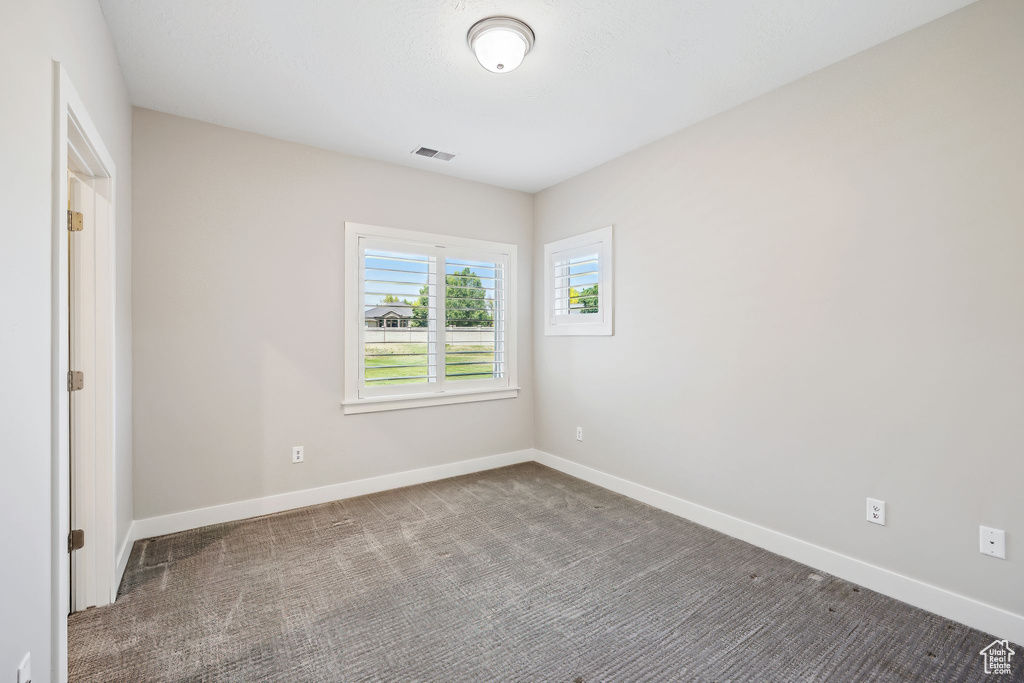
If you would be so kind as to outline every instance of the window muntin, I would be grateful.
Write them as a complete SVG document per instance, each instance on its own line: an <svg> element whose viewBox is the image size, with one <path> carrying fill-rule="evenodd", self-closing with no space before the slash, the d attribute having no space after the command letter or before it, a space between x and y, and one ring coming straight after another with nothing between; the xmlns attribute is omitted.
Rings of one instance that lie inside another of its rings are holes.
<svg viewBox="0 0 1024 683"><path fill-rule="evenodd" d="M356 382L346 379L346 406L360 401L412 398L514 389L514 326L512 318L514 246L350 224L352 231L383 234L352 234L346 244L353 248L358 273L355 282L363 323L357 327L359 342L355 354L347 347L346 371L354 374Z"/></svg>

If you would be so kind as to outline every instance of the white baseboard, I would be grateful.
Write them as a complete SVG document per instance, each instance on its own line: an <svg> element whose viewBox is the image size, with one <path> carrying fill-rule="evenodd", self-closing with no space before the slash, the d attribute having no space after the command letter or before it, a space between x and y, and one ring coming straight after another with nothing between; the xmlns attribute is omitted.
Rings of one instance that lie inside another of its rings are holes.
<svg viewBox="0 0 1024 683"><path fill-rule="evenodd" d="M1024 617L1002 609L793 537L580 464L536 449L534 460L544 465L692 521L786 557L920 608L1016 643L1024 643Z"/></svg>
<svg viewBox="0 0 1024 683"><path fill-rule="evenodd" d="M111 603L115 600L135 541L138 537L134 534L136 525L134 520L130 525L123 541L116 559L115 570L111 598Z"/></svg>
<svg viewBox="0 0 1024 683"><path fill-rule="evenodd" d="M347 482L192 510L155 517L134 520L131 541L163 535L210 525L239 520L388 490L496 468L534 460L534 452L531 448L523 450Z"/></svg>
<svg viewBox="0 0 1024 683"><path fill-rule="evenodd" d="M923 609L1017 643L1024 643L1024 617L811 543L536 449L518 451L243 501L133 521L119 555L116 576L119 583L136 540L378 492L530 461L536 462L695 522L770 551Z"/></svg>

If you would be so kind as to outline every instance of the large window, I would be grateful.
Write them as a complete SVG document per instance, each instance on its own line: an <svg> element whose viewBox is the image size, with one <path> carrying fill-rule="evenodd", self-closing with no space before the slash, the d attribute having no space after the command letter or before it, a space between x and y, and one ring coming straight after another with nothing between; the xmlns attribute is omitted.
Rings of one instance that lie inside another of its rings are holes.
<svg viewBox="0 0 1024 683"><path fill-rule="evenodd" d="M352 413L514 397L518 389L515 371L515 245L348 223L346 227L346 350L345 413Z"/></svg>

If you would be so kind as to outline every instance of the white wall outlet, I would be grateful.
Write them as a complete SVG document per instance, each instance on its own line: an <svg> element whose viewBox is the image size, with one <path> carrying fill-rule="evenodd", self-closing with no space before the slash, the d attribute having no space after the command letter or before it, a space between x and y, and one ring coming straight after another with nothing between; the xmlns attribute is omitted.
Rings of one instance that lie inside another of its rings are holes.
<svg viewBox="0 0 1024 683"><path fill-rule="evenodd" d="M31 656L28 652L23 658L17 670L17 683L30 683L31 679Z"/></svg>
<svg viewBox="0 0 1024 683"><path fill-rule="evenodd" d="M885 525L885 502L880 500L867 498L866 503L866 518L869 522L880 525Z"/></svg>
<svg viewBox="0 0 1024 683"><path fill-rule="evenodd" d="M581 426L577 426L576 431L576 440L582 442L583 440L583 430Z"/></svg>
<svg viewBox="0 0 1024 683"><path fill-rule="evenodd" d="M295 446L292 450L292 463L302 463L304 460L304 446Z"/></svg>
<svg viewBox="0 0 1024 683"><path fill-rule="evenodd" d="M980 526L980 553L1005 560L1005 531L1003 530Z"/></svg>

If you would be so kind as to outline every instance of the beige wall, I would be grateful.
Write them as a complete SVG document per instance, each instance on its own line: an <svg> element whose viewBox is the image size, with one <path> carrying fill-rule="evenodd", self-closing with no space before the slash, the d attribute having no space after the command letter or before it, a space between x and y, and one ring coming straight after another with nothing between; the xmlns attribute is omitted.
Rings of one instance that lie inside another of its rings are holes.
<svg viewBox="0 0 1024 683"><path fill-rule="evenodd" d="M986 0L536 195L535 258L539 264L544 242L615 224L616 335L608 338L548 337L535 317L536 445L540 449L1021 614L1024 610L1024 105L1024 2ZM1003 562L978 553L979 523L1007 530L1008 558ZM887 500L889 526L882 528L864 522L865 496ZM542 280L535 278L535 310L542 316ZM586 441L575 442L574 426L584 426Z"/></svg>
<svg viewBox="0 0 1024 683"><path fill-rule="evenodd" d="M515 399L348 416L342 414L343 368L343 225L348 221L517 243L520 253L520 302L531 302L532 196L522 193L297 145L146 110L134 110L135 215L135 487L137 519L528 448L533 445L531 310L523 304L519 318L521 396ZM292 465L289 451L293 445L305 446L305 463Z"/></svg>
<svg viewBox="0 0 1024 683"><path fill-rule="evenodd" d="M552 452L1022 614L1024 437L1024 194L1024 5L1013 0L988 0L541 193L529 195L311 149L147 111L135 113L135 217L139 226L133 255L131 109L103 18L94 1L4 2L0 41L0 69L0 248L0 350L7 360L0 395L0 515L0 545L15 561L0 562L0 585L11 586L0 610L0 671L13 671L24 652L32 652L35 682L50 680L50 389L52 58L62 61L117 163L117 540L126 535L132 508L132 265L135 269L135 516L140 518L533 446ZM531 299L530 251L539 260L543 242L615 223L619 317L614 338L543 338L524 305L520 325L521 397L514 400L353 416L342 416L342 223L347 220L515 242L521 247L521 301ZM1009 557L1001 562L976 553L978 523L1007 529ZM888 500L890 525L882 530L861 521L867 494ZM656 316L675 342L671 353L648 333ZM305 445L307 462L293 467L287 460L291 445ZM575 425L585 426L586 442L574 442ZM533 403L533 374L542 398Z"/></svg>
<svg viewBox="0 0 1024 683"><path fill-rule="evenodd" d="M111 40L97 2L81 0L39 0L16 2L0 2L0 235L0 355L4 359L0 387L0 584L5 590L0 602L0 679L12 680L22 656L31 651L34 683L49 682L54 625L51 621L51 388L52 236L54 60L61 61L114 160L117 168L115 341L118 355L115 371L116 416L115 453L117 508L116 541L119 547L131 524L131 107Z"/></svg>

